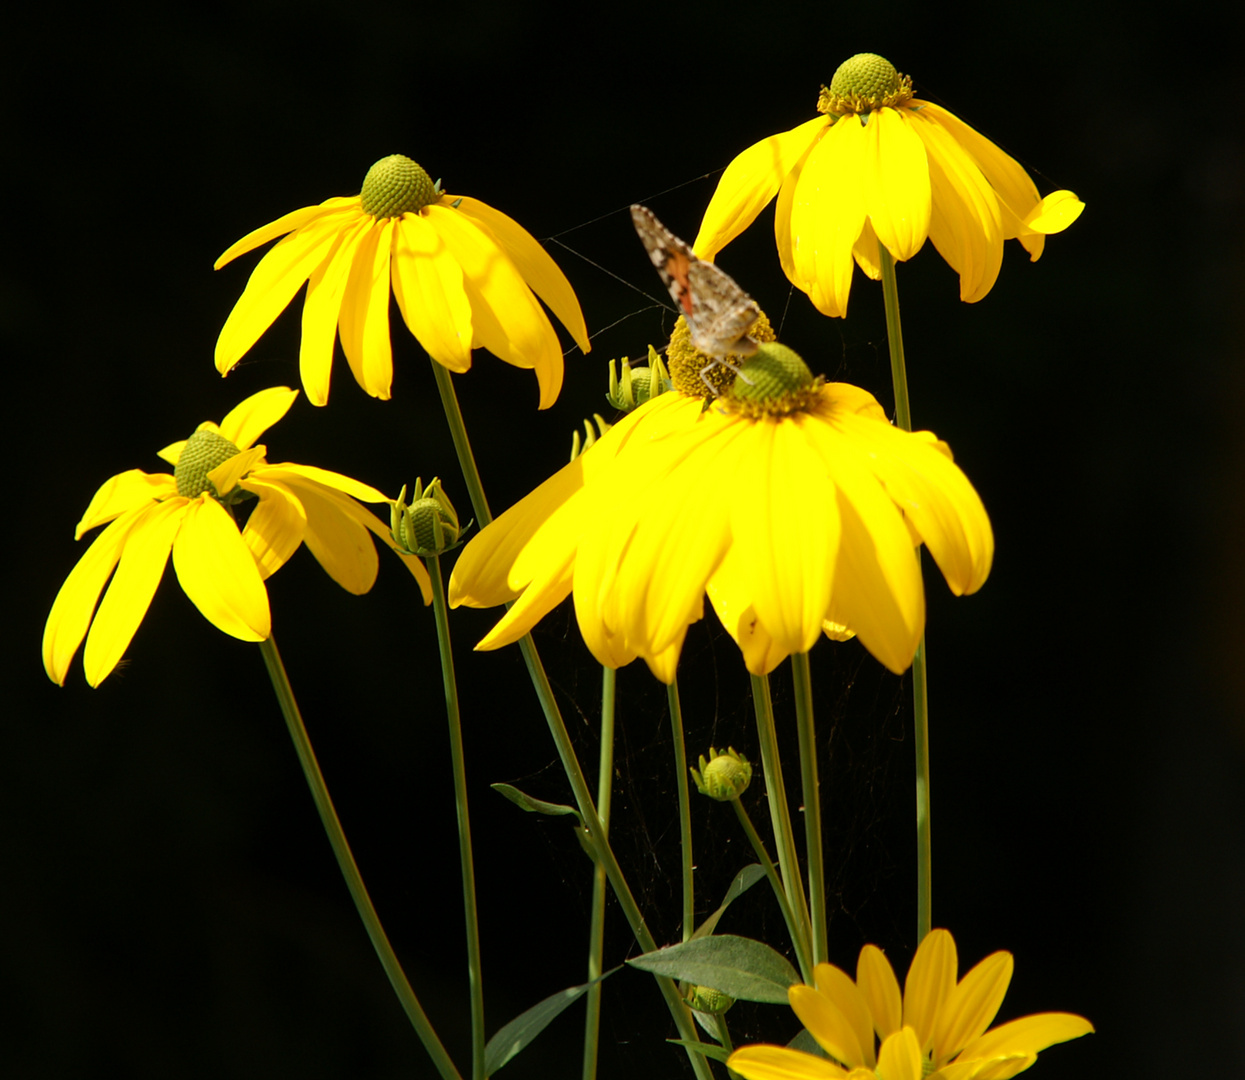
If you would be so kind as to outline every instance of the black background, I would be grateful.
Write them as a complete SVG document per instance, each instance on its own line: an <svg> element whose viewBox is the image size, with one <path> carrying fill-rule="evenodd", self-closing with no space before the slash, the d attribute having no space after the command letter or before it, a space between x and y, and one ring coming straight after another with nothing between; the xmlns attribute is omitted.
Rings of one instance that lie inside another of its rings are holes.
<svg viewBox="0 0 1245 1080"><path fill-rule="evenodd" d="M577 288L595 347L568 355L566 388L554 409L537 413L535 380L482 352L457 386L494 509L505 508L565 461L572 429L604 405L606 360L664 342L672 318L625 210L641 200L690 241L720 169L747 144L812 117L817 88L849 54L875 50L1027 165L1042 191L1073 188L1089 208L1035 265L1012 243L993 293L971 306L931 246L899 270L915 421L948 440L990 510L999 548L991 580L977 597L955 600L929 575L935 921L956 933L964 968L1000 947L1016 953L1016 975L1001 1017L1064 1009L1091 1017L1098 1034L1042 1055L1046 1078L1222 1070L1245 1054L1245 729L1242 724L1241 537L1245 156L1236 104L1240 10L1195 4L1164 23L1059 0L1046 6L632 5L577 11L546 4L336 6L259 1L152 13L50 7L3 43L5 232L0 317L10 387L2 838L0 1062L11 1077L431 1076L341 885L254 647L224 637L197 614L168 574L122 668L93 692L76 664L64 690L45 680L37 647L51 599L83 549L71 532L97 485L128 467L164 471L154 452L267 385L297 385L297 301L225 382L211 368L212 345L257 256L212 273L212 259L243 233L291 209L355 191L372 160L403 151L459 192L505 210L543 241ZM368 597L348 597L302 552L270 582L275 631L364 875L426 1009L464 1070L466 994L447 746L432 619L391 557ZM501 780L557 802L569 797L516 649L471 654L497 612L458 612L453 623L464 702L482 917L489 1033L545 995L583 980L590 869L564 820L524 816L486 787ZM833 959L850 968L863 941L877 941L906 970L914 930L908 684L884 673L856 644L813 650L829 829ZM392 402L367 399L338 358L328 409L299 403L266 438L272 457L334 468L388 490L438 474L470 517L426 358L402 330ZM615 828L621 857L661 941L677 941L675 810L663 692L640 664L622 672ZM890 406L880 288L857 274L847 320L824 320L780 275L768 211L721 259L819 373L861 384ZM691 631L680 674L691 755L728 743L757 756L738 653L711 616ZM602 1077L688 1073L651 979L628 969L607 982ZM586 767L595 767L598 677L564 608L537 635ZM747 855L726 809L696 801L698 912L709 912ZM506 1068L510 1078L578 1075L579 1009ZM787 1011L740 1006L731 1016L736 1040L788 1039L796 1025ZM720 927L785 942L760 887ZM608 964L635 952L612 904ZM780 726L790 736L789 676L774 675Z"/></svg>

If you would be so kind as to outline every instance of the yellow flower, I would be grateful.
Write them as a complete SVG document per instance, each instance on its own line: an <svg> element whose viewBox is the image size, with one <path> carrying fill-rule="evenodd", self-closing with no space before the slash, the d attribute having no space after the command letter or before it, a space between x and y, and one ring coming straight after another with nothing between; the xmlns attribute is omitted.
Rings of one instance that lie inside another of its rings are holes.
<svg viewBox="0 0 1245 1080"><path fill-rule="evenodd" d="M823 88L818 108L824 115L757 143L736 157L724 171L693 246L700 258L711 259L746 228L777 192L775 227L780 262L788 278L827 316L845 316L855 260L872 279L881 277L879 240L896 260L905 261L919 252L927 237L960 278L960 299L973 303L988 294L1000 271L1003 241L1017 237L1035 262L1042 253L1046 234L1060 232L1078 218L1085 205L1066 189L1041 198L1025 169L986 138L939 105L912 97L911 81L881 57L862 53L840 66L829 89Z"/></svg>
<svg viewBox="0 0 1245 1080"><path fill-rule="evenodd" d="M910 664L924 625L924 594L915 545L924 541L955 593L972 593L985 582L993 555L993 532L979 498L942 443L928 432L909 434L892 426L871 394L850 385L810 383L801 406L785 413L754 415L724 397L706 411L704 400L672 391L650 400L612 427L595 444L479 533L463 550L450 580L450 604L481 607L518 601L476 648L491 649L515 641L571 592L581 633L596 659L614 668L642 656L660 680L671 682L688 625L701 617L706 593L752 673L768 673L790 653L811 649L827 618L849 624L872 654L897 673ZM757 360L782 346L763 346Z"/></svg>
<svg viewBox="0 0 1245 1080"><path fill-rule="evenodd" d="M533 291L547 303L585 353L590 349L580 307L566 278L537 241L508 216L474 199L443 193L418 164L399 154L377 161L367 173L360 196L334 198L291 212L241 238L214 263L217 268L275 238L284 237L261 260L221 331L214 356L218 370L226 375L307 282L300 353L301 378L309 399L315 406L327 403L334 344L337 333L356 381L372 396L388 400L392 379L389 306L390 284L407 327L433 359L453 372L469 370L472 348L483 347L514 366L536 370L542 410L556 401L563 379L563 357L557 336Z"/></svg>
<svg viewBox="0 0 1245 1080"><path fill-rule="evenodd" d="M1069 1013L1042 1013L1013 1020L987 1031L1003 1001L1013 970L1012 954L1000 951L988 956L957 982L958 960L951 933L937 929L928 934L916 952L902 994L890 963L878 948L867 944L860 953L855 982L840 968L820 963L814 971L815 987L792 986L787 993L800 1021L834 1062L790 1048L764 1045L744 1047L732 1053L727 1066L749 1080L824 1080L880 1076L892 1080L1007 1080L1033 1065L1040 1050L1094 1031L1085 1018ZM874 1035L883 1043L875 1054Z"/></svg>
<svg viewBox="0 0 1245 1080"><path fill-rule="evenodd" d="M224 632L242 640L261 641L270 635L270 612L264 582L304 543L334 580L354 594L366 593L376 579L377 557L367 529L395 548L388 527L355 501L388 502L380 491L342 475L315 467L265 462L266 448L254 441L285 414L299 392L278 386L245 399L218 424L204 422L191 438L168 446L158 454L175 467L174 474L149 474L136 469L112 477L98 490L76 530L76 536L110 521L73 569L58 594L48 618L43 639L43 660L50 679L63 686L73 657L85 636L84 668L88 682L96 687L117 665L147 611L171 553L181 587L206 618ZM426 605L432 598L427 572L418 558L403 559L418 582ZM229 507L251 496L259 499L240 533Z"/></svg>

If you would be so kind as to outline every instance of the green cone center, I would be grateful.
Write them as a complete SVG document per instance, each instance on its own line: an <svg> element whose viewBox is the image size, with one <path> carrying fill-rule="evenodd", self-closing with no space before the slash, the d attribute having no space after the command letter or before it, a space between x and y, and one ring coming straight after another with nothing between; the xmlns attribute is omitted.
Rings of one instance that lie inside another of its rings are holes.
<svg viewBox="0 0 1245 1080"><path fill-rule="evenodd" d="M241 452L237 446L219 434L209 430L199 430L194 433L185 444L174 471L178 494L192 499L206 492L219 499L220 494L208 479L207 474L215 468Z"/></svg>
<svg viewBox="0 0 1245 1080"><path fill-rule="evenodd" d="M891 62L877 54L864 53L853 56L838 67L828 88L823 86L818 105L819 112L834 114L864 113L885 107L892 107L901 104L912 96L911 79L899 73Z"/></svg>
<svg viewBox="0 0 1245 1080"><path fill-rule="evenodd" d="M412 159L403 155L391 155L378 161L369 169L362 186L361 196L363 212L378 218L397 217L409 212L416 212L440 198L440 194L426 171Z"/></svg>

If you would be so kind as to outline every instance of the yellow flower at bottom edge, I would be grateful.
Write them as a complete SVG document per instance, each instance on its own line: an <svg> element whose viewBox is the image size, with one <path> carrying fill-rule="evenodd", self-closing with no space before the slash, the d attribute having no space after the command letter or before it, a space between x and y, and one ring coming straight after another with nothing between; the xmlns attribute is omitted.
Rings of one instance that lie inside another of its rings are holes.
<svg viewBox="0 0 1245 1080"><path fill-rule="evenodd" d="M340 474L311 466L266 463L266 448L254 441L287 412L299 392L281 386L257 393L239 404L218 425L205 421L191 438L168 446L158 454L176 468L174 474L149 474L136 469L114 476L100 487L76 529L75 537L110 521L67 577L48 616L43 641L43 661L50 679L63 686L72 660L85 635L84 669L89 684L96 687L116 667L146 613L170 555L182 589L208 620L226 633L243 640L262 641L270 635L270 613L264 580L280 568L303 542L333 579L355 595L369 591L377 574L377 557L368 529L396 550L388 527L355 501L389 502L380 491ZM427 603L432 599L428 573L417 558L404 558ZM229 507L252 496L258 500L240 533Z"/></svg>
<svg viewBox="0 0 1245 1080"><path fill-rule="evenodd" d="M993 555L993 533L980 499L945 447L929 432L907 433L892 426L872 395L851 385L811 383L797 406L781 414L755 416L724 396L706 411L703 399L669 391L636 409L572 462L480 532L462 551L448 586L451 604L481 607L518 601L476 648L489 650L517 640L570 593L580 629L595 658L613 668L642 656L660 680L671 682L688 625L701 617L706 593L753 674L767 674L790 653L810 650L828 620L850 626L876 657L896 673L909 667L924 626L924 596L916 545L924 542L955 593L973 593L987 578ZM763 357L791 351L764 345L744 371Z"/></svg>
<svg viewBox="0 0 1245 1080"><path fill-rule="evenodd" d="M1043 198L1024 169L997 146L941 106L912 97L911 81L880 56L862 53L842 64L817 104L822 116L750 146L727 166L714 193L693 246L699 257L710 260L750 224L777 193L775 230L781 265L792 284L806 293L819 310L832 317L846 314L854 263L875 280L881 276L879 241L898 262L912 258L928 238L960 277L960 299L973 303L987 295L998 277L1004 240L1017 238L1035 262L1042 254L1046 235L1062 231L1075 221L1085 206L1072 192L1061 189Z"/></svg>
<svg viewBox="0 0 1245 1080"><path fill-rule="evenodd" d="M327 403L335 338L339 331L343 350L358 384L374 397L388 399L393 375L388 309L391 285L406 326L434 360L454 372L470 369L472 348L483 347L513 366L536 370L542 410L555 402L563 380L563 355L557 336L533 291L544 300L586 354L590 349L582 314L569 281L537 241L510 217L473 198L444 194L417 163L401 155L392 155L372 165L359 196L334 198L287 214L238 240L214 263L216 268L278 237L283 237L260 261L220 333L215 354L217 370L226 375L307 282L300 351L301 380L312 404Z"/></svg>
<svg viewBox="0 0 1245 1080"><path fill-rule="evenodd" d="M740 1048L731 1055L727 1066L749 1080L834 1080L878 1076L894 1080L1007 1080L1030 1067L1044 1048L1091 1033L1094 1027L1083 1017L1065 1013L1043 1013L1016 1019L987 1031L1002 1003L1014 969L1011 953L999 951L984 959L957 982L958 961L954 939L947 930L935 929L923 940L914 957L902 994L890 963L878 947L866 944L859 956L855 982L843 970L823 962L814 969L815 986L793 986L788 990L790 1004L802 1023L832 1061L786 1047L759 1045ZM875 1052L875 1034L882 1044Z"/></svg>

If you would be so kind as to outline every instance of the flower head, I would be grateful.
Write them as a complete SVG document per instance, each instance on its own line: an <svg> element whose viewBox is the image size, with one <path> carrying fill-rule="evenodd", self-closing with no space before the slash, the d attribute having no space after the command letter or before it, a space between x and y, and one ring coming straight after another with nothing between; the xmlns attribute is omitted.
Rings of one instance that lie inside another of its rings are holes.
<svg viewBox="0 0 1245 1080"><path fill-rule="evenodd" d="M514 366L536 370L543 409L558 397L563 377L563 355L555 332L533 292L546 302L585 353L590 347L579 305L566 278L536 240L508 216L472 198L445 194L416 162L394 154L371 166L359 196L330 198L319 205L293 211L241 238L216 261L216 268L278 237L283 237L259 262L220 334L215 355L217 370L226 375L307 282L300 356L301 381L313 405L327 403L334 343L337 334L356 381L372 396L388 399L393 376L389 329L390 284L407 327L433 359L453 372L470 369L472 348L483 347Z"/></svg>
<svg viewBox="0 0 1245 1080"><path fill-rule="evenodd" d="M871 395L849 384L809 381L798 391L768 386L791 350L765 345L742 368L750 398L724 395L706 410L704 398L671 391L640 405L586 451L475 536L461 554L448 587L451 603L482 607L517 601L477 648L492 649L517 640L570 593L584 640L598 661L615 668L641 656L660 679L671 682L688 625L701 617L706 594L754 674L768 673L790 653L811 649L828 619L849 625L868 649L894 672L909 666L924 626L924 597L916 544L925 543L955 593L972 593L985 582L993 555L993 535L980 499L943 444L928 432L908 433L893 427Z"/></svg>
<svg viewBox="0 0 1245 1080"><path fill-rule="evenodd" d="M732 1054L727 1066L749 1080L832 1080L878 1076L894 1080L1006 1080L1032 1066L1040 1049L1093 1032L1093 1026L1081 1016L1065 1013L1044 1013L1013 1020L987 1031L1003 1001L1013 970L1012 954L1000 951L988 956L957 982L958 960L952 934L937 929L928 934L916 952L902 993L889 961L877 947L867 944L860 953L855 982L843 970L828 964L816 965L814 986L792 986L788 992L791 1008L832 1061L786 1047L762 1045L743 1047ZM875 1034L882 1046L875 1050Z"/></svg>
<svg viewBox="0 0 1245 1080"><path fill-rule="evenodd" d="M875 280L881 273L879 242L899 262L913 257L928 239L960 277L962 301L976 302L991 290L1001 267L1003 240L1017 238L1035 262L1042 253L1046 235L1064 230L1085 207L1070 191L1057 191L1042 199L1023 167L987 139L941 106L912 96L911 80L875 54L860 54L841 65L828 89L823 87L817 110L824 115L752 145L727 166L704 217L693 248L702 259L711 259L748 226L777 193L775 228L781 265L789 279L826 315L845 316L854 262Z"/></svg>
<svg viewBox="0 0 1245 1080"><path fill-rule="evenodd" d="M382 492L348 477L312 466L266 463L266 448L254 441L285 414L299 392L282 387L261 391L239 404L218 425L206 421L190 438L165 447L158 455L174 466L174 473L149 474L134 468L103 483L77 527L76 536L109 522L71 572L58 594L44 628L43 659L49 678L63 686L72 658L86 636L84 663L87 681L95 687L116 667L146 613L171 553L179 584L203 615L221 630L242 640L261 641L269 637L271 622L264 580L280 568L303 542L333 579L353 594L366 593L376 579L377 557L368 529L393 548L388 527L355 501L388 502ZM429 604L432 592L426 570L417 558L404 559ZM258 500L241 532L229 508L252 497Z"/></svg>

